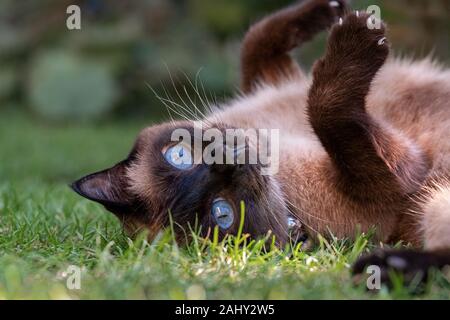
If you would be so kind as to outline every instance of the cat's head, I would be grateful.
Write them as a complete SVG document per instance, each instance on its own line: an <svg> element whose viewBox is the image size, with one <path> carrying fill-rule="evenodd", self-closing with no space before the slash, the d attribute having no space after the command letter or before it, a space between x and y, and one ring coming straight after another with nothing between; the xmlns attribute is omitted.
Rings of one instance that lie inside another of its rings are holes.
<svg viewBox="0 0 450 320"><path fill-rule="evenodd" d="M275 236L278 243L285 243L288 238L289 220L289 210L275 176L262 173L262 164L229 164L207 163L202 159L195 159L194 150L195 138L189 143L174 141L174 132L189 133L195 135L193 122L180 121L161 124L146 128L139 135L128 157L111 168L84 177L73 183L72 188L82 196L100 203L119 218L128 234L133 234L145 228L149 233L149 237L153 238L160 230L169 226L172 218L177 238L182 241L190 236L189 228L200 229L203 236L211 235L215 226L219 226L219 236L237 233L241 215L240 204L242 200L245 205L245 215L243 232L255 237L265 236L269 231ZM200 145L203 152L212 144L202 141ZM250 146L246 142L244 149L248 159ZM223 132L226 126L214 126L216 131ZM234 155L237 156L238 145L234 147Z"/></svg>

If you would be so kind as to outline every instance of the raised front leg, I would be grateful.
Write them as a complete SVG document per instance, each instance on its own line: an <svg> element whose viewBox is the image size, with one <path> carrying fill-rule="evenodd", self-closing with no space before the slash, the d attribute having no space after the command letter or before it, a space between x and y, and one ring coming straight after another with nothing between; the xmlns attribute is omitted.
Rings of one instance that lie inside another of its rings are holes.
<svg viewBox="0 0 450 320"><path fill-rule="evenodd" d="M354 12L350 14L333 27L329 36L326 55L316 63L313 69L313 82L309 92L307 111L311 125L331 159L330 174L339 188L348 195L364 201L384 201L388 199L397 200L399 195L409 194L417 190L426 176L428 168L424 155L414 143L384 124L376 121L366 112L365 101L373 79L386 60L389 52L384 25L379 29L368 29L367 24L368 15Z"/></svg>
<svg viewBox="0 0 450 320"><path fill-rule="evenodd" d="M244 38L241 54L241 87L244 93L250 92L258 82L276 83L283 79L301 77L301 72L296 62L292 60L288 53L303 42L309 40L317 33L329 27L343 15L346 6L343 0L311 0L300 3L277 12L265 18L251 27Z"/></svg>

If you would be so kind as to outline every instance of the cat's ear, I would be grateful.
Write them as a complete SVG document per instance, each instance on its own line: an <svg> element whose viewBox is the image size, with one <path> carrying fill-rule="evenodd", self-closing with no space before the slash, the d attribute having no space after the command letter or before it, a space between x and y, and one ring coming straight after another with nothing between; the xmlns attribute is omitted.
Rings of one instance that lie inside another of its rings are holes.
<svg viewBox="0 0 450 320"><path fill-rule="evenodd" d="M128 208L131 202L126 187L126 166L125 162L121 162L113 167L105 170L88 175L72 183L71 188L80 195L86 198L102 204L108 209L113 210L123 209Z"/></svg>

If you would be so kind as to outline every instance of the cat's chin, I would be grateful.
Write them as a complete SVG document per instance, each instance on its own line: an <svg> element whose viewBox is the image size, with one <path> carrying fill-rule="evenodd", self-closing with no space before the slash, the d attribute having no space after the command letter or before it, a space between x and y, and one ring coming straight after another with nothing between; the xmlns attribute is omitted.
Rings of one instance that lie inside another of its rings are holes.
<svg viewBox="0 0 450 320"><path fill-rule="evenodd" d="M288 215L287 220L289 237L289 241L292 246L295 247L298 245L301 245L301 250L306 251L311 250L314 244L313 239L307 231L303 225L296 217L292 215Z"/></svg>

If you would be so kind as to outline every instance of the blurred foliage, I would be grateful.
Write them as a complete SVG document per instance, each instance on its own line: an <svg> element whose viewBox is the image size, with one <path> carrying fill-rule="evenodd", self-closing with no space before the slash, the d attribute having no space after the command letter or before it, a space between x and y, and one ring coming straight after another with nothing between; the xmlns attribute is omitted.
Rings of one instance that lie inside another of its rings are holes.
<svg viewBox="0 0 450 320"><path fill-rule="evenodd" d="M31 65L31 71L29 87L30 105L40 114L49 119L62 120L69 119L73 120L94 118L107 112L113 105L114 98L116 93L116 88L113 82L114 79L106 66L99 62L89 61L83 61L69 52L59 51L61 52L44 52L38 55ZM90 94L93 90L96 94Z"/></svg>
<svg viewBox="0 0 450 320"><path fill-rule="evenodd" d="M105 115L119 117L135 115L140 116L144 115L152 119L167 118L167 111L149 87L163 96L168 95L176 99L176 88L190 87L189 80L200 80L206 95L218 96L219 100L235 91L238 83L239 43L249 25L262 16L293 2L286 0L275 1L267 0L140 0L133 1L113 0L20 0L1 0L0 5L0 110L9 106L21 106L47 120L60 121L71 121L91 119ZM355 8L363 9L372 4L378 4L382 10L382 18L388 22L391 41L395 49L409 56L423 56L431 52L441 61L449 61L450 0L399 0L395 1L361 0L352 2ZM323 34L296 53L304 67L307 68L322 54L326 36ZM67 30L66 25L66 7L74 3L81 7L81 30Z"/></svg>

